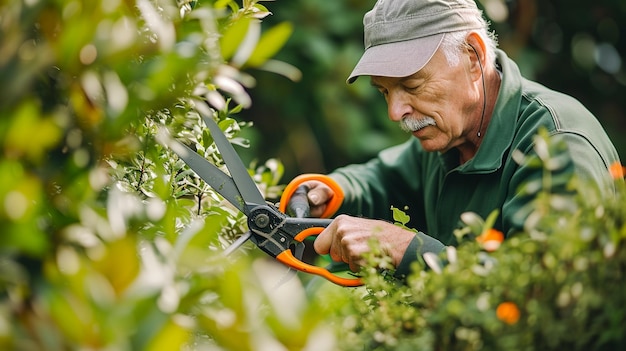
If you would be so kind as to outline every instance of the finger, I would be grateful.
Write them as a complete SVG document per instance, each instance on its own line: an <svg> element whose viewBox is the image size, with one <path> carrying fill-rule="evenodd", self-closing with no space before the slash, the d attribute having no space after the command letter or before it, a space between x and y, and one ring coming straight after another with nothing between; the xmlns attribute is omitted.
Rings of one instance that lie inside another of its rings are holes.
<svg viewBox="0 0 626 351"><path fill-rule="evenodd" d="M327 208L327 202L331 199L333 195L333 191L323 183L319 183L313 188L307 194L310 205L310 213L312 217L322 217Z"/></svg>
<svg viewBox="0 0 626 351"><path fill-rule="evenodd" d="M334 232L332 221L331 224L318 235L314 242L314 250L320 255L329 254L333 238Z"/></svg>
<svg viewBox="0 0 626 351"><path fill-rule="evenodd" d="M329 252L331 259L336 262L343 262L347 263L348 261L342 246L337 244L336 240L333 240Z"/></svg>
<svg viewBox="0 0 626 351"><path fill-rule="evenodd" d="M317 206L324 204L332 197L334 193L331 188L323 183L319 182L315 182L314 184L311 184L310 190L308 193L308 199L312 205Z"/></svg>
<svg viewBox="0 0 626 351"><path fill-rule="evenodd" d="M367 251L363 251L363 248L359 249L358 245L348 245L342 246L343 258L344 262L348 263L349 267L352 272L358 272L363 264L362 253Z"/></svg>
<svg viewBox="0 0 626 351"><path fill-rule="evenodd" d="M348 261L344 260L343 255L341 251L341 248L335 245L330 247L329 254L330 258L335 262L346 262Z"/></svg>
<svg viewBox="0 0 626 351"><path fill-rule="evenodd" d="M359 272L361 266L356 263L355 262L351 260L348 264L349 264L349 268L352 272L356 273Z"/></svg>
<svg viewBox="0 0 626 351"><path fill-rule="evenodd" d="M327 205L325 204L321 204L323 205L316 206L312 205L309 209L310 216L316 218L321 218L325 211L326 211Z"/></svg>

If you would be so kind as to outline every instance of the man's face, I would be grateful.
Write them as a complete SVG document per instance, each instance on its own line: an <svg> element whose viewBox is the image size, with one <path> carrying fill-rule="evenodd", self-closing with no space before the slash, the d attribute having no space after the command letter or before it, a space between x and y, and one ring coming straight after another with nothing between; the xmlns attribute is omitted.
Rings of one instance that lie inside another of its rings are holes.
<svg viewBox="0 0 626 351"><path fill-rule="evenodd" d="M376 87L384 96L388 105L388 114L391 121L399 122L404 129L410 129L413 135L418 138L426 151L435 151L444 152L452 148L468 143L466 136L477 127L475 116L481 105L480 94L476 84L469 72L470 63L467 55L461 54L461 61L455 66L450 66L443 53L439 49L426 66L421 70L411 76L399 78L375 76L371 78L372 85Z"/></svg>

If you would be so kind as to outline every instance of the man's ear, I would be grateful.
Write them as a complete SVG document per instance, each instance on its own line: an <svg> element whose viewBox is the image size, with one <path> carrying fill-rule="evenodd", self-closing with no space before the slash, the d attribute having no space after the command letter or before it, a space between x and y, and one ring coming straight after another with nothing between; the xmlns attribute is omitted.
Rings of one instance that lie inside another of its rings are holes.
<svg viewBox="0 0 626 351"><path fill-rule="evenodd" d="M466 42L468 45L468 52L470 56L470 60L472 63L472 71L482 74L482 71L485 65L486 59L486 45L484 41L480 35L476 32L472 32L466 37Z"/></svg>
<svg viewBox="0 0 626 351"><path fill-rule="evenodd" d="M486 54L486 45L483 39L478 33L479 32L472 31L474 32L469 33L466 39L466 42L474 47L477 51L482 52L483 56ZM482 57L481 56L481 60L485 59L486 58Z"/></svg>

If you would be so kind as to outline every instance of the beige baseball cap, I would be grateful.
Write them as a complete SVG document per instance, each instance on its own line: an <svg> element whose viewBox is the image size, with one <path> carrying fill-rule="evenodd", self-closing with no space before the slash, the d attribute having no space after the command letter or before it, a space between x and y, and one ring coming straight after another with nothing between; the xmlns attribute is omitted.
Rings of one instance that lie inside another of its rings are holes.
<svg viewBox="0 0 626 351"><path fill-rule="evenodd" d="M429 61L439 47L446 33L467 30L479 29L483 27L481 19L482 12L478 9L474 0L378 0L373 9L366 13L363 20L364 28L364 41L365 51L361 58L347 80L349 84L354 82L359 76L403 77L411 75L423 68Z"/></svg>

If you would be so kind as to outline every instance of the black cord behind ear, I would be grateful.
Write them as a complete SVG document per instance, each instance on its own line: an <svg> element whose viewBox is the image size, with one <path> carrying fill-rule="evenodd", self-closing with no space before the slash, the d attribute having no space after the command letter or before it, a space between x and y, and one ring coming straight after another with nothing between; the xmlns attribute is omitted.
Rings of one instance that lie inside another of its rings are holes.
<svg viewBox="0 0 626 351"><path fill-rule="evenodd" d="M481 138L481 131L483 124L486 107L486 86L484 78L484 72L482 63L476 49L470 44L468 42L468 44L474 52L477 58L481 72L481 76L483 91L483 105L480 125L477 133L477 137Z"/></svg>

